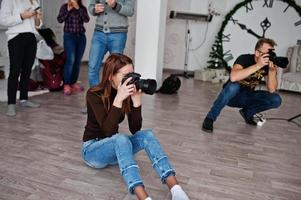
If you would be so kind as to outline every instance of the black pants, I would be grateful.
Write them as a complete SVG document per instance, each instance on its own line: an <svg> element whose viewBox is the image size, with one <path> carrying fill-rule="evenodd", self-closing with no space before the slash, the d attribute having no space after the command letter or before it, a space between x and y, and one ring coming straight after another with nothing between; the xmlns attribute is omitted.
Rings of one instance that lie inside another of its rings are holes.
<svg viewBox="0 0 301 200"><path fill-rule="evenodd" d="M10 64L10 70L8 80L7 92L8 98L8 104L16 104L16 92L17 94L19 75L20 77L20 81L19 85L20 93L20 100L28 100L28 87L31 71L35 58L36 54L37 44L35 36L33 33L21 33L12 39L8 41L8 45Z"/></svg>

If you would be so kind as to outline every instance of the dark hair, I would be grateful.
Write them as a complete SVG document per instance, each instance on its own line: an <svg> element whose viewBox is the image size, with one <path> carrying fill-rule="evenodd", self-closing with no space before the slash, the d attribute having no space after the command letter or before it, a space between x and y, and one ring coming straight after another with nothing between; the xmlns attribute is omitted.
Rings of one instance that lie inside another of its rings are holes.
<svg viewBox="0 0 301 200"><path fill-rule="evenodd" d="M83 7L83 5L82 0L76 0L79 6L82 7ZM69 3L69 0L68 1Z"/></svg>
<svg viewBox="0 0 301 200"><path fill-rule="evenodd" d="M77 0L78 5L81 7L83 6L82 1L83 0Z"/></svg>
<svg viewBox="0 0 301 200"><path fill-rule="evenodd" d="M112 87L111 77L118 73L121 68L128 64L134 65L132 59L125 55L121 54L114 53L109 56L106 60L103 67L102 75L102 79L100 83L100 84L90 89L93 93L94 92L100 91L102 94L101 98L105 107L106 107L107 111L110 109L111 105L110 99ZM125 99L123 102L122 110L126 113L130 112L130 98Z"/></svg>
<svg viewBox="0 0 301 200"><path fill-rule="evenodd" d="M59 45L57 44L55 35L52 29L48 28L44 28L46 29L37 29L39 33L43 38L46 42L46 44L52 48L55 46Z"/></svg>
<svg viewBox="0 0 301 200"><path fill-rule="evenodd" d="M274 47L275 46L277 46L276 42L274 40L267 38L260 38L257 42L255 46L255 50L259 50L263 45L264 44L266 43Z"/></svg>

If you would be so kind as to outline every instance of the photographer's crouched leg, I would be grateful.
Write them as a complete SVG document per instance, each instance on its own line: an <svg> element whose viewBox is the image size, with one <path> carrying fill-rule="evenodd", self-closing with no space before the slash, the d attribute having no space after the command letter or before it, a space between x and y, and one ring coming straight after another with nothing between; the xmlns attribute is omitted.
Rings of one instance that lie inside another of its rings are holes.
<svg viewBox="0 0 301 200"><path fill-rule="evenodd" d="M221 91L218 96L203 122L202 129L203 130L207 132L213 132L213 124L216 120L223 108L228 104L230 100L240 92L240 88L241 88L240 84L236 82L229 82L224 85L222 90Z"/></svg>
<svg viewBox="0 0 301 200"><path fill-rule="evenodd" d="M253 92L248 92L248 94L244 96L248 98L240 98L243 102L242 109L239 111L243 118L245 119L246 123L253 125L258 125L258 121L257 123L255 119L254 121L254 115L256 114L270 109L277 108L281 105L282 100L279 94L275 93L276 92L272 93L267 91L258 90Z"/></svg>
<svg viewBox="0 0 301 200"><path fill-rule="evenodd" d="M282 99L279 94L275 93L271 93L270 96L269 103L268 103L270 108L276 108L280 107L281 103L282 103Z"/></svg>
<svg viewBox="0 0 301 200"><path fill-rule="evenodd" d="M171 192L172 196L172 200L187 200L189 199L187 195L178 183L175 177L175 171L172 167L168 158L161 146L158 140L151 129L142 130L135 133L135 134L129 137L133 145L133 153L136 153L142 149L144 149L150 160L154 169L159 177L162 183L167 185Z"/></svg>

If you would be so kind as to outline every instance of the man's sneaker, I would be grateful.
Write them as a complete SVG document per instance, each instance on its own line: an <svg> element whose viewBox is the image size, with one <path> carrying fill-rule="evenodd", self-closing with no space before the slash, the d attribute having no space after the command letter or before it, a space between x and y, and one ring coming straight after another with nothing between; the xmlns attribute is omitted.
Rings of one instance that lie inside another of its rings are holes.
<svg viewBox="0 0 301 200"><path fill-rule="evenodd" d="M23 107L32 108L36 108L40 107L40 104L32 102L28 100L21 100L20 102L20 106Z"/></svg>
<svg viewBox="0 0 301 200"><path fill-rule="evenodd" d="M240 108L239 112L247 124L253 125L255 126L258 124L256 123L258 122L254 121L254 117L248 118L246 116L242 108L241 110Z"/></svg>
<svg viewBox="0 0 301 200"><path fill-rule="evenodd" d="M207 117L206 117L203 122L202 129L202 130L206 132L211 133L213 132L213 122L215 122L211 119Z"/></svg>
<svg viewBox="0 0 301 200"><path fill-rule="evenodd" d="M258 114L255 114L253 118L254 120L257 124L257 126L262 126L266 121L266 120L261 113L256 113Z"/></svg>
<svg viewBox="0 0 301 200"><path fill-rule="evenodd" d="M11 117L16 116L16 108L15 104L9 104L7 108L7 110L6 115Z"/></svg>

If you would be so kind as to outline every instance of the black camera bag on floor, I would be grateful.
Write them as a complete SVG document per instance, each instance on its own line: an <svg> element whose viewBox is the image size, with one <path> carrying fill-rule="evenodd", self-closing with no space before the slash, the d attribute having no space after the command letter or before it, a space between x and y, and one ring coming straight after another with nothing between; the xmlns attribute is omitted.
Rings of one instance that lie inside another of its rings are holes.
<svg viewBox="0 0 301 200"><path fill-rule="evenodd" d="M157 92L159 92L165 94L176 94L179 89L181 85L181 82L179 78L175 75L170 75L170 76L166 78L163 82L162 86L160 88Z"/></svg>

